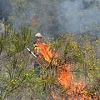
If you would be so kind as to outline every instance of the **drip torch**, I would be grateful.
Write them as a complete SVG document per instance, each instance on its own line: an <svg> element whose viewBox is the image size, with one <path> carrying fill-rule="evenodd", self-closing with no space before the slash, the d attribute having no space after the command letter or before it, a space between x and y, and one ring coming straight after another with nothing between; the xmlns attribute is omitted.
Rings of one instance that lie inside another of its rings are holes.
<svg viewBox="0 0 100 100"><path fill-rule="evenodd" d="M28 47L27 49L31 55L32 54L36 59L37 57Z"/></svg>

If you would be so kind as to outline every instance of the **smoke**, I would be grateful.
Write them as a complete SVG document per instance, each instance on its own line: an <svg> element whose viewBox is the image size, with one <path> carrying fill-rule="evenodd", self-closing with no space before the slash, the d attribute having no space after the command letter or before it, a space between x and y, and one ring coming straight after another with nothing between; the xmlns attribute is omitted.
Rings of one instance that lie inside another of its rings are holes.
<svg viewBox="0 0 100 100"><path fill-rule="evenodd" d="M17 1L11 0L6 0L6 4L4 1L2 6L8 13L9 14L4 16L8 16L9 21L12 23L12 28L15 30L19 29L22 26L29 25L32 29L34 33L39 32L46 36L46 37L49 36L60 34L67 32L73 33L75 34L85 32L93 32L95 33L100 31L100 17L99 19L100 11L100 1L98 0L63 0L59 1L53 0L55 1L50 0L46 1L46 0L25 0L15 0ZM34 17L33 18L37 23L37 25L32 24L32 22L30 19L30 17ZM1 11L1 7L0 9ZM6 12L5 13L6 15Z"/></svg>
<svg viewBox="0 0 100 100"><path fill-rule="evenodd" d="M99 9L100 1L98 0L99 1L94 0L96 1L92 0L74 0L73 2L69 0L68 0L64 2L63 1L60 5L60 9L62 10L60 10L63 14L64 17L65 15L65 20L64 18L62 22L65 27L66 25L66 31L73 33L78 33L91 31L95 30L99 30L100 31L99 25L100 26L99 16L100 12L100 7ZM64 21L67 20L67 22Z"/></svg>
<svg viewBox="0 0 100 100"><path fill-rule="evenodd" d="M31 21L30 23L30 16L33 16L30 14L34 14L33 9L33 7L30 1L29 3L27 0L17 1L9 0L10 4L12 5L11 8L12 8L11 11L10 16L8 18L10 19L8 19L12 24L12 28L15 30L17 30L21 27L26 25L30 25Z"/></svg>

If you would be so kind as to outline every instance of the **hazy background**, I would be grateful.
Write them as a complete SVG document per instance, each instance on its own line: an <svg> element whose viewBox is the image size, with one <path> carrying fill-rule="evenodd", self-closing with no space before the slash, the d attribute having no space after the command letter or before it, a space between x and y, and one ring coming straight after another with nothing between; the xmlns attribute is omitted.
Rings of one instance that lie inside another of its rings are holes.
<svg viewBox="0 0 100 100"><path fill-rule="evenodd" d="M88 33L99 34L100 28L100 0L15 0L0 0L0 18L2 21L3 19L5 23L10 22L14 30L18 30L21 26L29 25L32 29L34 33L39 32L40 32L46 36L52 36L65 33L68 32L76 34L79 33ZM33 22L29 19L32 17L33 18ZM34 22L37 22L36 25L34 25Z"/></svg>

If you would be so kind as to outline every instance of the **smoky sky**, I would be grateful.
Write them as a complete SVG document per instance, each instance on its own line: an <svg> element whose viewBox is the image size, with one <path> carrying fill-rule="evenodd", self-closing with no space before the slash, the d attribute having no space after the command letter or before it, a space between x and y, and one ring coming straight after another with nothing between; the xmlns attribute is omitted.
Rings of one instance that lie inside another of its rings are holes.
<svg viewBox="0 0 100 100"><path fill-rule="evenodd" d="M12 24L12 28L16 29L21 26L24 25L30 25L31 28L34 29L34 32L40 32L44 34L44 35L62 34L66 32L74 33L75 34L83 32L88 32L99 33L100 29L100 0L58 0L56 3L56 0L55 1L55 2L51 0L22 0L26 2L25 5L26 5L23 9L22 5L23 6L22 4L17 6L13 5L11 5L11 1L14 1L12 0L6 0L6 4L4 1L3 4L3 8L0 7L0 13L2 16L1 12L4 10L2 10L4 7L4 9L8 15L9 19ZM31 16L35 16L35 20L39 23L38 24L37 26L32 25L32 21L30 21L30 17L33 17ZM23 3L22 1L21 3ZM0 4L1 6L2 4ZM14 5L14 2L13 3Z"/></svg>

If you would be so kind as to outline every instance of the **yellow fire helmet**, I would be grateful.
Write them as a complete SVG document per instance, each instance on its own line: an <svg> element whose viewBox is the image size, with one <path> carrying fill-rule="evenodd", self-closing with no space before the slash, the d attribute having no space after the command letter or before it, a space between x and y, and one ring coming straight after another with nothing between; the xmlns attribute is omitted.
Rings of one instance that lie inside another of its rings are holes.
<svg viewBox="0 0 100 100"><path fill-rule="evenodd" d="M35 37L41 37L42 39L42 37L41 33L36 33Z"/></svg>

